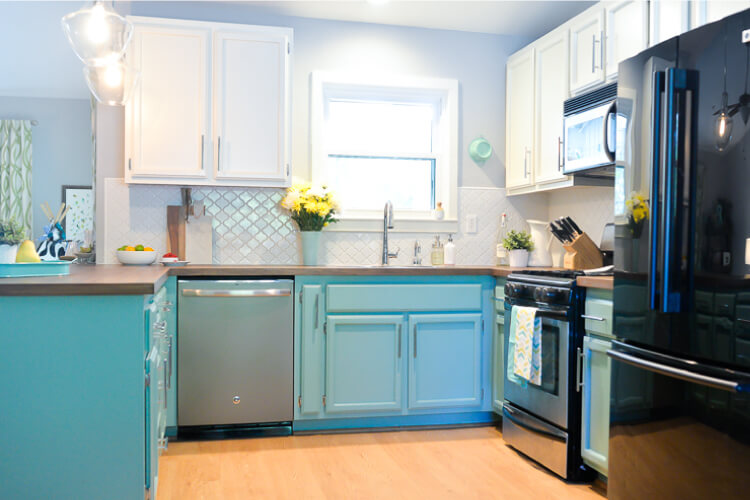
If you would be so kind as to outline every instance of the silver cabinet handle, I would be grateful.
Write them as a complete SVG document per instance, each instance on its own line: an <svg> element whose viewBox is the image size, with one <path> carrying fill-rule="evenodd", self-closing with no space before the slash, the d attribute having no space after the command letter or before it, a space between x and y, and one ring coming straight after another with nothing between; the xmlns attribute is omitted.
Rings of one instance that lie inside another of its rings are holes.
<svg viewBox="0 0 750 500"><path fill-rule="evenodd" d="M400 359L402 355L402 326L400 323L398 326L398 353L397 357Z"/></svg>
<svg viewBox="0 0 750 500"><path fill-rule="evenodd" d="M167 340L168 350L168 369L167 388L171 390L171 380L173 372L173 336L169 335L166 340Z"/></svg>
<svg viewBox="0 0 750 500"><path fill-rule="evenodd" d="M724 379L701 374L651 361L627 354L619 351L607 350L607 355L611 358L624 362L633 366L673 378L731 392L745 392L750 388L750 384L736 382Z"/></svg>
<svg viewBox="0 0 750 500"><path fill-rule="evenodd" d="M201 167L201 171L205 170L204 169L204 148L205 136L203 135L201 135L201 162L200 160Z"/></svg>
<svg viewBox="0 0 750 500"><path fill-rule="evenodd" d="M221 138L222 137L218 136L217 155L217 171L221 171Z"/></svg>
<svg viewBox="0 0 750 500"><path fill-rule="evenodd" d="M314 306L315 311L314 320L314 329L317 330L319 326L319 295L316 295Z"/></svg>
<svg viewBox="0 0 750 500"><path fill-rule="evenodd" d="M168 367L166 362L162 361L163 365L164 376L164 380L162 384L163 390L163 407L166 411L167 406L168 390L167 382L168 378L167 373Z"/></svg>
<svg viewBox="0 0 750 500"><path fill-rule="evenodd" d="M184 289L181 294L186 297L287 297L291 296L291 290L287 289L272 289L250 290L214 290L192 289Z"/></svg>
<svg viewBox="0 0 750 500"><path fill-rule="evenodd" d="M562 157L562 146L563 142L561 137L558 137L558 171L561 171L563 166Z"/></svg>
<svg viewBox="0 0 750 500"><path fill-rule="evenodd" d="M596 69L596 64L595 60L596 56L596 35L592 33L592 47L591 68L591 72L594 73Z"/></svg>
<svg viewBox="0 0 750 500"><path fill-rule="evenodd" d="M415 325L414 327L414 331L413 350L413 357L416 358L417 356L417 325Z"/></svg>
<svg viewBox="0 0 750 500"><path fill-rule="evenodd" d="M530 154L530 150L528 147L524 147L524 178L528 178L528 158Z"/></svg>
<svg viewBox="0 0 750 500"><path fill-rule="evenodd" d="M606 319L601 317L589 315L582 314L584 315L581 315L581 318L586 319L588 319L600 322L604 322L605 320Z"/></svg>
<svg viewBox="0 0 750 500"><path fill-rule="evenodd" d="M504 302L504 298L500 298L493 296L492 295L491 299L498 302Z"/></svg>
<svg viewBox="0 0 750 500"><path fill-rule="evenodd" d="M583 386L582 367L583 366L584 354L581 348L577 348L576 361L576 392L580 392Z"/></svg>
<svg viewBox="0 0 750 500"><path fill-rule="evenodd" d="M750 320L742 318L737 318L738 323L739 322L746 323L750 323Z"/></svg>
<svg viewBox="0 0 750 500"><path fill-rule="evenodd" d="M600 32L600 63L599 68L603 70L604 70L604 49L605 35L603 30L601 31Z"/></svg>

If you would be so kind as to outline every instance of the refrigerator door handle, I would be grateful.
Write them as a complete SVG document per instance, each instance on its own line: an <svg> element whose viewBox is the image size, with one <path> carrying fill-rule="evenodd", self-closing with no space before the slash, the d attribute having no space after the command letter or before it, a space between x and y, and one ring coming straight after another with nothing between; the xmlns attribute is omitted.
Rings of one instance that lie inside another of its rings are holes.
<svg viewBox="0 0 750 500"><path fill-rule="evenodd" d="M627 364L663 375L701 385L730 392L750 392L750 383L743 383L693 372L689 370L678 368L648 360L629 354L620 351L610 349L606 352L610 358L627 363Z"/></svg>
<svg viewBox="0 0 750 500"><path fill-rule="evenodd" d="M662 147L661 141L662 137L662 94L665 89L665 72L654 72L652 100L653 104L651 158L651 180L650 193L651 215L649 219L649 264L648 277L649 307L652 311L658 308L658 282L657 278L659 257L659 213L661 188L660 183L660 163Z"/></svg>
<svg viewBox="0 0 750 500"><path fill-rule="evenodd" d="M694 242L695 214L695 161L697 134L697 107L698 75L697 71L673 68L667 71L666 91L667 112L666 157L663 180L664 184L664 202L661 207L660 216L663 223L663 258L661 310L664 313L678 313L683 310L688 287L692 288L692 283L682 280L683 247L682 242L683 237L692 239L687 246L687 268L685 274L691 281ZM687 205L690 211L687 229L684 225L682 195L685 191L685 182L689 182ZM688 93L691 93L690 116L687 111ZM689 149L685 146L688 140Z"/></svg>

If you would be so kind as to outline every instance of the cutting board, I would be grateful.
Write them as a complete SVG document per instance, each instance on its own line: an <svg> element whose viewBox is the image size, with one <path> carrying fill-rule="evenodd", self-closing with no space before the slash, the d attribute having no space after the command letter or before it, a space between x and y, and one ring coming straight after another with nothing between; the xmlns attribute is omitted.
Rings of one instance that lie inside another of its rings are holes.
<svg viewBox="0 0 750 500"><path fill-rule="evenodd" d="M190 216L187 222L184 223L185 239L185 259L192 264L213 264L213 232L212 228L213 218L205 216L197 217Z"/></svg>

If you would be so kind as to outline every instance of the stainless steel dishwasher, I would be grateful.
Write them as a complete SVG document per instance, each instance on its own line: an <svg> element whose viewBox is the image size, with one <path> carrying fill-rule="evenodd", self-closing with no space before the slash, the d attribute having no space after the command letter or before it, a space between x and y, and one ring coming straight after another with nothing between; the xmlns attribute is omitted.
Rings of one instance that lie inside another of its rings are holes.
<svg viewBox="0 0 750 500"><path fill-rule="evenodd" d="M178 417L179 437L234 436L249 431L281 434L290 433L293 415L293 279L261 280L185 280L178 282Z"/></svg>

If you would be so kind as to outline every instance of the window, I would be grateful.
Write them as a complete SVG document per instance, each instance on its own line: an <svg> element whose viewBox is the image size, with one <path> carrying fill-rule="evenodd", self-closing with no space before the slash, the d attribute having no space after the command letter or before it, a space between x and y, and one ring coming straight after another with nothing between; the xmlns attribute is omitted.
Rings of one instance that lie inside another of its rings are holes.
<svg viewBox="0 0 750 500"><path fill-rule="evenodd" d="M412 231L455 230L448 226L457 226L456 194L457 190L457 82L453 80L419 79L402 79L377 82L317 72L313 76L313 101L311 121L313 182L326 184L336 191L342 206L342 222L330 227L335 230L380 230L384 203L389 200L394 204L396 230ZM446 216L444 221L434 221L433 212L438 202L442 203Z"/></svg>

